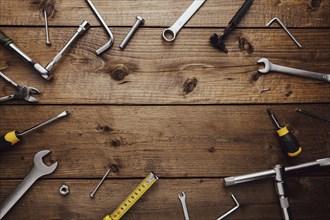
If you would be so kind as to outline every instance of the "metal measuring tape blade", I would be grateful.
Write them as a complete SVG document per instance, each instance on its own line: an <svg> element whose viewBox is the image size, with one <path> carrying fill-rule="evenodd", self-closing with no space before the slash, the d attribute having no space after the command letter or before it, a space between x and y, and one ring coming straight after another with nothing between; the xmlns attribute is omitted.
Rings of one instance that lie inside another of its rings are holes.
<svg viewBox="0 0 330 220"><path fill-rule="evenodd" d="M103 220L117 220L121 219L128 210L135 204L150 187L155 183L158 178L154 173L150 173L128 196L115 210L115 211L103 218Z"/></svg>

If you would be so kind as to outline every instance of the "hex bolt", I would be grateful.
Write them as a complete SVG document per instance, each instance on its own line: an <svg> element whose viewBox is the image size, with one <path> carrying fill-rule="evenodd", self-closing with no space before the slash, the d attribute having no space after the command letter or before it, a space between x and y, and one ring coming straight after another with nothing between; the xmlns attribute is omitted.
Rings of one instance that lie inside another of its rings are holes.
<svg viewBox="0 0 330 220"><path fill-rule="evenodd" d="M144 24L145 20L140 16L136 16L136 21L129 32L128 33L123 41L120 45L119 47L120 49L124 49L128 43L134 35L137 30L138 29L140 25Z"/></svg>

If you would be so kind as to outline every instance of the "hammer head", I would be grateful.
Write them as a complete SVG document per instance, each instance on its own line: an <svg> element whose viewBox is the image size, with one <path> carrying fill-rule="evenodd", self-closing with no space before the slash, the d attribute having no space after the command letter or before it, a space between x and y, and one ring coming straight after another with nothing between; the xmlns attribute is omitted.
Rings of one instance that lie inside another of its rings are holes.
<svg viewBox="0 0 330 220"><path fill-rule="evenodd" d="M213 46L226 53L228 53L228 50L226 48L224 42L223 44L223 39L216 34L215 32L210 38L210 40L213 45Z"/></svg>

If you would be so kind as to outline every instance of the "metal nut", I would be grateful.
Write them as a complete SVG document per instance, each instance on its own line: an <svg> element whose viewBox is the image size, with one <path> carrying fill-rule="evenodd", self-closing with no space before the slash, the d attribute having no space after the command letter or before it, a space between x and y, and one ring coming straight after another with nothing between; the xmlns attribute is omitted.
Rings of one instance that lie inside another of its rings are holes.
<svg viewBox="0 0 330 220"><path fill-rule="evenodd" d="M66 185L62 185L59 190L60 194L64 196L68 195L70 191L68 186Z"/></svg>

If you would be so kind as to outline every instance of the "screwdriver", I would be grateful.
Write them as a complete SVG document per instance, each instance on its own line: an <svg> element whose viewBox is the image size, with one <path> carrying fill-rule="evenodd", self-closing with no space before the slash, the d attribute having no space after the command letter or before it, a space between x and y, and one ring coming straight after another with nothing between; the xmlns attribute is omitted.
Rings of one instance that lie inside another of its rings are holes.
<svg viewBox="0 0 330 220"><path fill-rule="evenodd" d="M291 157L295 157L299 155L302 151L302 149L300 145L294 135L290 132L286 126L281 126L274 113L271 108L267 108L267 111L272 120L276 126L277 128L276 132L277 132L279 139L280 144L285 152Z"/></svg>
<svg viewBox="0 0 330 220"><path fill-rule="evenodd" d="M4 150L13 146L17 143L21 141L22 137L23 136L33 131L49 124L55 121L68 115L70 113L67 111L65 111L55 117L41 123L22 132L19 132L15 130L7 133L1 137L0 138L0 151Z"/></svg>

